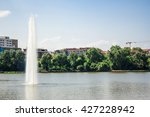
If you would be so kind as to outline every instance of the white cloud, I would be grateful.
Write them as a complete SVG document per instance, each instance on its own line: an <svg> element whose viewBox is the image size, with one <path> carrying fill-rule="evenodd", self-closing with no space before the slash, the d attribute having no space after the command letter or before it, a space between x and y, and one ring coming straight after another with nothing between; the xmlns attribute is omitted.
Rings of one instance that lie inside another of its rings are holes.
<svg viewBox="0 0 150 117"><path fill-rule="evenodd" d="M89 47L96 47L101 49L105 49L104 50L109 48L112 42L111 42L107 40L100 40L92 42L87 45Z"/></svg>
<svg viewBox="0 0 150 117"><path fill-rule="evenodd" d="M44 41L40 42L38 43L40 44L38 44L40 48L44 48L50 50L50 51L54 51L56 49L60 49L62 46L63 40L62 42L62 37L60 36L55 36L57 37L46 38L42 40Z"/></svg>
<svg viewBox="0 0 150 117"><path fill-rule="evenodd" d="M41 48L45 48L51 51L57 50L58 49L69 48L73 48L88 47L95 47L99 48L103 50L107 50L113 45L121 45L115 40L93 40L89 41L89 40L86 41L80 38L68 38L60 36L55 36L57 37L46 38L42 40L44 41L40 42L39 43L39 47Z"/></svg>
<svg viewBox="0 0 150 117"><path fill-rule="evenodd" d="M41 45L48 43L52 41L57 41L61 40L62 37L60 36L56 36L58 37L46 38L42 40L44 41L40 42L40 46Z"/></svg>
<svg viewBox="0 0 150 117"><path fill-rule="evenodd" d="M77 38L68 38L60 36L55 36L57 37L46 38L42 40L44 41L40 42L39 43L39 47L41 48L45 48L51 51L58 50L56 49L70 48L74 48L85 47L86 43L85 45L85 42L82 42L81 39Z"/></svg>
<svg viewBox="0 0 150 117"><path fill-rule="evenodd" d="M10 14L12 13L8 10L0 10L0 17L5 17L9 15Z"/></svg>
<svg viewBox="0 0 150 117"><path fill-rule="evenodd" d="M103 45L108 45L110 42L106 40L101 40L93 42L87 45L92 46L94 46L92 47Z"/></svg>

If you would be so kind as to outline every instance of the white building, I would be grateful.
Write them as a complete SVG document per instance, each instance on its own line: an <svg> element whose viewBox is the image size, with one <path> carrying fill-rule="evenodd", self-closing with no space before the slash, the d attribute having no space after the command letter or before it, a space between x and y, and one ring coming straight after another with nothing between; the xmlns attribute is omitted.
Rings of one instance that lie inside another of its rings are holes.
<svg viewBox="0 0 150 117"><path fill-rule="evenodd" d="M14 39L11 39L7 36L0 36L0 47L5 48L18 48L18 40Z"/></svg>
<svg viewBox="0 0 150 117"><path fill-rule="evenodd" d="M72 53L76 53L78 55L84 54L89 48L90 50L90 47L86 47L84 48L67 48L59 50L56 50L55 53L67 53L65 54L70 55Z"/></svg>

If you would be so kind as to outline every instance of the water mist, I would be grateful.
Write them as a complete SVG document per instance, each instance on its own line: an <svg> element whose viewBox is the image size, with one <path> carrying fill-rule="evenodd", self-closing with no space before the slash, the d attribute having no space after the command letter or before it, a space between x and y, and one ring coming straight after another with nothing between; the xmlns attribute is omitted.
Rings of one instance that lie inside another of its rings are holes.
<svg viewBox="0 0 150 117"><path fill-rule="evenodd" d="M29 30L28 41L27 45L26 58L27 56L26 61L26 83L29 84L37 84L37 42L36 33L35 20L34 16L31 16L29 19Z"/></svg>

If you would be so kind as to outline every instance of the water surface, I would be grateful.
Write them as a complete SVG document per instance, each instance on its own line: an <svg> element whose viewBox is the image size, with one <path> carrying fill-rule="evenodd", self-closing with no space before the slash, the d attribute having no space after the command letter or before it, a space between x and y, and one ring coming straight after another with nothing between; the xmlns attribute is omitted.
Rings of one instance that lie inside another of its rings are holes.
<svg viewBox="0 0 150 117"><path fill-rule="evenodd" d="M61 99L61 100L68 99L77 99L75 100L82 99L96 100L105 99L113 99L117 100L124 99L135 99L133 100L142 99L150 99L150 72L141 72L113 73L105 73L101 72L99 73L55 73L41 74L43 73L38 74L38 84L36 85L27 85L24 83L25 79L25 75L23 74L0 74L0 99L3 100L20 100L33 99L45 100L54 99L52 100Z"/></svg>

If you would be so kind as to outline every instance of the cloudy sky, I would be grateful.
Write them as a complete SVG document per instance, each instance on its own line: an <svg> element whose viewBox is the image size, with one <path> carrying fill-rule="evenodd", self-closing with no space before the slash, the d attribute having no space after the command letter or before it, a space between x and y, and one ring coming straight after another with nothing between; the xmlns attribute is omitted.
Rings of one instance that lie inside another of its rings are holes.
<svg viewBox="0 0 150 117"><path fill-rule="evenodd" d="M133 46L139 46L143 48L150 48L150 0L0 0L0 35L4 36L5 35L9 36L12 38L17 38L19 41L19 46L25 48L27 43L28 35L28 20L31 15L35 15L37 27L38 45L41 48L46 48L51 51L57 49L65 48L70 47L97 47L107 51L111 46L116 44L122 46L127 46L125 43L129 41L134 42Z"/></svg>

